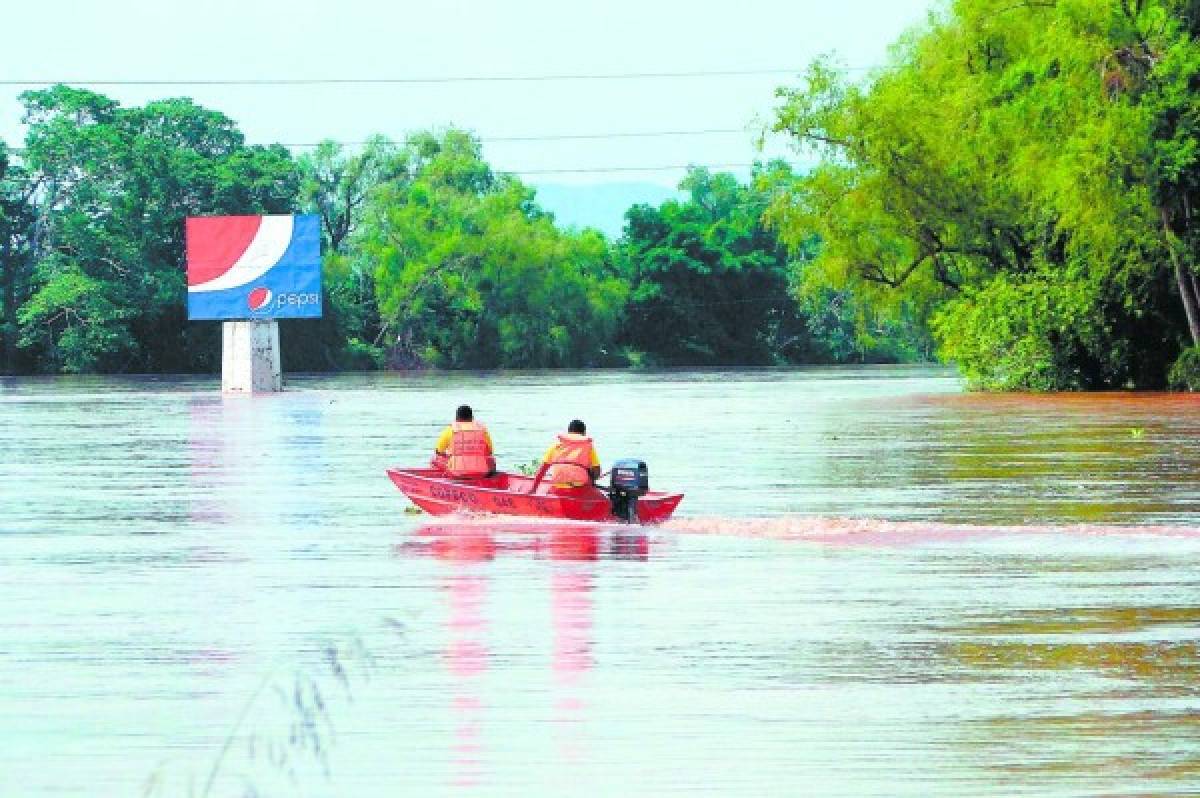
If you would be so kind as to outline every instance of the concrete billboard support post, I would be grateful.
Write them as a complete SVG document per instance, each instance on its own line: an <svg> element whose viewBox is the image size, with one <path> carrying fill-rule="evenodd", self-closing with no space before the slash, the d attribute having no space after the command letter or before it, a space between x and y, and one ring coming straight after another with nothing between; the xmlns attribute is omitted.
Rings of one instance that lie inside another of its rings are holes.
<svg viewBox="0 0 1200 798"><path fill-rule="evenodd" d="M229 394L245 394L279 392L282 388L279 329L278 321L273 320L223 321L222 382L222 392Z"/></svg>

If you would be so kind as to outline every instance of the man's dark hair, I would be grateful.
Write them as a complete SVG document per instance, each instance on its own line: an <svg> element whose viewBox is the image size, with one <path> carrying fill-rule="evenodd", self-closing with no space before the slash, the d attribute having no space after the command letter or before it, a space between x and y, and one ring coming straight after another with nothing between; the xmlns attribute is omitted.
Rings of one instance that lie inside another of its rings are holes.
<svg viewBox="0 0 1200 798"><path fill-rule="evenodd" d="M462 405L457 408L456 415L456 421L473 421L473 413L472 408L468 405Z"/></svg>
<svg viewBox="0 0 1200 798"><path fill-rule="evenodd" d="M581 435L586 434L586 426L583 421L576 419L570 422L568 426L568 432L574 434L579 434Z"/></svg>

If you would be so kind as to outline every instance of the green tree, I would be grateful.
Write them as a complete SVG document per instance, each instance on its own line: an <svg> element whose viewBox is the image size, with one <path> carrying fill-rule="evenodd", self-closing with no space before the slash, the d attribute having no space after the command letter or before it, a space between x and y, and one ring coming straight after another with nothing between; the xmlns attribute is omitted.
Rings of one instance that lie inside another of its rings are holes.
<svg viewBox="0 0 1200 798"><path fill-rule="evenodd" d="M28 131L24 161L36 186L35 213L45 232L35 252L31 295L20 312L22 342L44 370L188 371L214 367L216 326L186 324L183 223L187 215L291 212L297 192L297 170L288 152L280 146L248 147L231 119L183 99L157 101L140 108L124 108L100 94L64 86L22 94Z"/></svg>
<svg viewBox="0 0 1200 798"><path fill-rule="evenodd" d="M807 339L803 321L788 291L790 265L787 250L761 222L768 198L751 185L740 184L733 175L693 167L679 185L687 199L667 201L657 208L638 204L627 212L625 231L618 255L622 273L632 288L623 343L649 357L652 362L670 365L765 364L792 360L804 352Z"/></svg>
<svg viewBox="0 0 1200 798"><path fill-rule="evenodd" d="M344 254L348 240L362 222L365 205L369 194L375 187L390 181L407 179L409 172L409 152L382 135L369 138L359 154L349 156L341 144L327 140L319 143L314 150L298 159L301 178L299 200L304 211L319 214L325 253Z"/></svg>
<svg viewBox="0 0 1200 798"><path fill-rule="evenodd" d="M31 200L37 188L20 163L12 156L4 142L0 139L0 345L2 349L0 373L15 374L25 365L19 362L17 345L20 332L18 317L18 309L28 296L30 271L35 243L35 221Z"/></svg>
<svg viewBox="0 0 1200 798"><path fill-rule="evenodd" d="M789 242L816 230L824 246L805 283L810 291L854 286L878 308L902 309L930 319L943 356L955 361L978 387L1054 389L1163 384L1167 364L1187 333L1183 312L1196 304L1190 263L1189 192L1195 178L1195 3L1164 0L1066 0L1014 3L1009 0L959 0L897 46L891 65L865 86L853 85L825 63L814 64L803 89L783 91L776 127L824 160L771 208L771 218Z"/></svg>
<svg viewBox="0 0 1200 798"><path fill-rule="evenodd" d="M1200 291L1196 275L1196 258L1200 248L1200 229L1193 221L1193 210L1200 199L1200 2L1193 0L1159 3L1131 0L1121 4L1120 46L1110 53L1105 62L1104 82L1110 96L1140 105L1149 117L1150 136L1145 158L1149 163L1148 176L1150 200L1156 209L1177 292L1185 311L1190 346L1183 351L1168 374L1171 386L1195 390L1200 383Z"/></svg>
<svg viewBox="0 0 1200 798"><path fill-rule="evenodd" d="M478 139L453 129L441 135L421 133L407 140L411 179L386 182L368 195L365 223L351 245L359 257L375 265L374 280L382 324L380 340L387 344L392 364L458 367L544 367L596 365L613 359L607 348L614 335L627 290L613 274L604 237L592 231L572 232L556 229L551 217L536 205L533 191L511 176L496 176L483 159Z"/></svg>
<svg viewBox="0 0 1200 798"><path fill-rule="evenodd" d="M794 227L792 254L763 216L777 191L789 191L797 178L785 163L776 162L756 167L750 183L742 184L732 175L693 167L679 186L687 196L663 203L660 207L636 206L627 211L625 232L616 252L621 272L632 288L622 343L654 363L673 365L759 365L802 362L911 359L916 356L915 348L895 345L902 334L901 326L873 327L874 339L865 332L874 320L850 290L820 290L793 296L793 281L810 267L820 247L817 238ZM852 333L858 323L864 324L862 336Z"/></svg>
<svg viewBox="0 0 1200 798"><path fill-rule="evenodd" d="M362 222L369 194L383 183L407 180L409 152L382 136L372 137L357 154L348 154L338 142L325 141L297 160L300 173L299 203L302 211L320 216L323 242L323 283L325 303L322 319L315 323L307 320L288 323L289 331L285 368L305 363L311 368L374 368L382 364L385 352L373 343L381 328L373 281L374 267L350 248L351 238Z"/></svg>

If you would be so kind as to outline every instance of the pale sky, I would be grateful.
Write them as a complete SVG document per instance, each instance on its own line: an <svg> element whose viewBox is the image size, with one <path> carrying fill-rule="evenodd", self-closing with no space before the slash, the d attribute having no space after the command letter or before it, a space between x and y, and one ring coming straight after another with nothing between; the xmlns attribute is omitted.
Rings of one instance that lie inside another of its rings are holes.
<svg viewBox="0 0 1200 798"><path fill-rule="evenodd" d="M543 0L387 2L376 0L212 0L183 3L167 0L45 1L0 4L0 23L6 28L0 50L0 81L64 81L83 86L90 81L277 79L436 78L774 70L800 70L816 55L834 53L848 67L867 68L883 63L888 45L925 17L936 0L740 0L722 3L616 0L591 3ZM772 114L775 86L797 83L793 74L519 82L442 82L429 84L89 86L127 105L169 96L188 96L235 119L250 143L312 143L324 138L353 142L379 132L397 139L414 130L453 125L470 129L485 139L485 155L497 170L521 172L528 183L589 184L633 180L675 185L683 170L624 171L630 167L742 164L758 157L750 130ZM17 147L23 137L17 95L29 86L0 85L0 138ZM495 142L497 138L670 132L690 135Z"/></svg>

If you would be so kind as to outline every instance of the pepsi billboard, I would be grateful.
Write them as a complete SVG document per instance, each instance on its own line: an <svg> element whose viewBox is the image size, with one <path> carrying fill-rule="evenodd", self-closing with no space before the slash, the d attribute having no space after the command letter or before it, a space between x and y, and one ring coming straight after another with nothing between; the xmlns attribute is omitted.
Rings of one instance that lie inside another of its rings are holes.
<svg viewBox="0 0 1200 798"><path fill-rule="evenodd" d="M238 320L321 317L322 309L319 219L314 215L268 215L264 216L234 216L188 217L186 222L188 320Z"/></svg>

